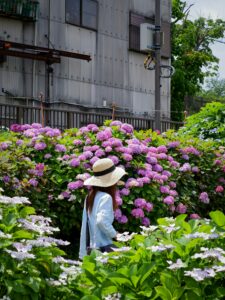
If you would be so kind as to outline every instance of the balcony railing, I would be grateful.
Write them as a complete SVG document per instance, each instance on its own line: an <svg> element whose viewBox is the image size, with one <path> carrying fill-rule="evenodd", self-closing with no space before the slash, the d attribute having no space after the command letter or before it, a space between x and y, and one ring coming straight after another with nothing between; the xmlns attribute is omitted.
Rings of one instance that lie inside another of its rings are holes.
<svg viewBox="0 0 225 300"><path fill-rule="evenodd" d="M26 21L35 21L38 19L39 9L39 3L38 1L26 0L0 0L0 16L6 17L9 18L20 19Z"/></svg>

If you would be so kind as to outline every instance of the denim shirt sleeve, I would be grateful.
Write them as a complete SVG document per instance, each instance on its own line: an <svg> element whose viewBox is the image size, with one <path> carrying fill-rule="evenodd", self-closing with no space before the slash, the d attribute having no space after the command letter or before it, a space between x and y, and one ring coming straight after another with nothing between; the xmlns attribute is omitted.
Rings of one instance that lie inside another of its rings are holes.
<svg viewBox="0 0 225 300"><path fill-rule="evenodd" d="M80 241L79 258L82 259L83 257L83 256L87 255L86 248L86 233L87 219L86 206L86 202L85 200L84 206L82 220L81 233L80 237Z"/></svg>
<svg viewBox="0 0 225 300"><path fill-rule="evenodd" d="M114 218L114 214L112 202L112 198L110 195L106 194L100 201L100 202L97 213L96 224L105 235L111 238L114 238L116 235L116 231L112 225Z"/></svg>

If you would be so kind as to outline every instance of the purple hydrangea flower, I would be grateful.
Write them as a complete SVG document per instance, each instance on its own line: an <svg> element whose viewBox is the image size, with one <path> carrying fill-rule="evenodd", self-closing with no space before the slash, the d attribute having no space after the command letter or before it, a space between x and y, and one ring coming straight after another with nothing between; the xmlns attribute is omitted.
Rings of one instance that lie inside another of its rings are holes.
<svg viewBox="0 0 225 300"><path fill-rule="evenodd" d="M97 140L102 141L107 140L112 137L112 133L111 128L106 128L105 130L98 132L96 136Z"/></svg>
<svg viewBox="0 0 225 300"><path fill-rule="evenodd" d="M131 161L133 159L132 155L125 153L124 152L122 156L125 161Z"/></svg>
<svg viewBox="0 0 225 300"><path fill-rule="evenodd" d="M16 145L20 146L21 145L24 143L22 139L21 141L20 139L16 141Z"/></svg>
<svg viewBox="0 0 225 300"><path fill-rule="evenodd" d="M65 146L61 144L56 144L55 149L56 152L66 152L66 150L67 150Z"/></svg>
<svg viewBox="0 0 225 300"><path fill-rule="evenodd" d="M195 173L199 173L199 168L197 166L193 166L195 167L192 167L192 172Z"/></svg>
<svg viewBox="0 0 225 300"><path fill-rule="evenodd" d="M122 215L118 220L118 222L122 224L126 224L128 222L128 218L124 215Z"/></svg>
<svg viewBox="0 0 225 300"><path fill-rule="evenodd" d="M174 204L174 197L172 196L168 196L164 198L163 201L165 204L170 205Z"/></svg>
<svg viewBox="0 0 225 300"><path fill-rule="evenodd" d="M73 190L83 187L83 181L79 180L78 181L72 182L70 182L67 186L67 187L69 190Z"/></svg>
<svg viewBox="0 0 225 300"><path fill-rule="evenodd" d="M110 126L121 126L122 124L122 122L120 121L114 120L116 121L112 121L110 124Z"/></svg>
<svg viewBox="0 0 225 300"><path fill-rule="evenodd" d="M51 158L53 156L49 153L48 153L44 155L44 158L47 159Z"/></svg>
<svg viewBox="0 0 225 300"><path fill-rule="evenodd" d="M147 228L150 224L150 222L149 218L145 217L142 219L142 225L146 226Z"/></svg>
<svg viewBox="0 0 225 300"><path fill-rule="evenodd" d="M162 146L157 147L157 153L167 153L167 149L166 146L160 145Z"/></svg>
<svg viewBox="0 0 225 300"><path fill-rule="evenodd" d="M135 198L134 204L135 206L140 208L144 208L146 204L146 200L142 198L137 198L136 200Z"/></svg>
<svg viewBox="0 0 225 300"><path fill-rule="evenodd" d="M153 204L149 202L146 202L144 209L148 212L151 212L153 209Z"/></svg>
<svg viewBox="0 0 225 300"><path fill-rule="evenodd" d="M10 177L8 176L3 176L3 182L5 183L9 183L10 181Z"/></svg>
<svg viewBox="0 0 225 300"><path fill-rule="evenodd" d="M160 192L165 194L169 194L170 193L170 189L169 186L160 186Z"/></svg>
<svg viewBox="0 0 225 300"><path fill-rule="evenodd" d="M130 190L126 188L123 188L120 192L121 195L125 195L126 196L130 194Z"/></svg>
<svg viewBox="0 0 225 300"><path fill-rule="evenodd" d="M43 127L42 126L40 123L32 123L31 127L35 129L39 129Z"/></svg>
<svg viewBox="0 0 225 300"><path fill-rule="evenodd" d="M76 167L80 165L80 163L79 159L72 159L70 163L71 168L72 167Z"/></svg>
<svg viewBox="0 0 225 300"><path fill-rule="evenodd" d="M105 156L105 152L101 149L97 149L99 150L95 151L95 155L96 157L100 157Z"/></svg>
<svg viewBox="0 0 225 300"><path fill-rule="evenodd" d="M1 142L3 143L0 143L0 150L4 150L3 151L7 149L9 145L5 142Z"/></svg>
<svg viewBox="0 0 225 300"><path fill-rule="evenodd" d="M210 202L207 192L202 192L199 196L199 200L203 203L208 204Z"/></svg>
<svg viewBox="0 0 225 300"><path fill-rule="evenodd" d="M78 146L83 144L83 141L81 140L74 140L73 143L75 146Z"/></svg>
<svg viewBox="0 0 225 300"><path fill-rule="evenodd" d="M121 125L120 130L120 131L124 133L129 134L133 133L133 129L134 130L132 125L125 123Z"/></svg>
<svg viewBox="0 0 225 300"><path fill-rule="evenodd" d="M131 215L135 217L136 218L144 218L144 213L142 209L140 208L136 208L135 210L134 208L131 212Z"/></svg>
<svg viewBox="0 0 225 300"><path fill-rule="evenodd" d="M93 165L98 159L99 161L99 158L95 156L93 157L92 157L90 161L91 165Z"/></svg>
<svg viewBox="0 0 225 300"><path fill-rule="evenodd" d="M186 172L191 171L191 165L188 163L184 163L183 165L179 170L182 172Z"/></svg>
<svg viewBox="0 0 225 300"><path fill-rule="evenodd" d="M87 126L88 130L92 131L93 132L98 132L99 131L99 127L95 124L88 124Z"/></svg>
<svg viewBox="0 0 225 300"><path fill-rule="evenodd" d="M176 211L181 214L182 214L186 213L187 209L186 205L185 205L181 203L177 205L179 206L176 207Z"/></svg>
<svg viewBox="0 0 225 300"><path fill-rule="evenodd" d="M173 148L177 148L180 144L180 142L179 141L176 141L168 143L167 147L170 149Z"/></svg>
<svg viewBox="0 0 225 300"><path fill-rule="evenodd" d="M116 209L114 212L115 219L117 220L122 217L122 213L120 209Z"/></svg>
<svg viewBox="0 0 225 300"><path fill-rule="evenodd" d="M33 178L29 180L28 183L33 186L36 187L38 185L38 181L35 179Z"/></svg>

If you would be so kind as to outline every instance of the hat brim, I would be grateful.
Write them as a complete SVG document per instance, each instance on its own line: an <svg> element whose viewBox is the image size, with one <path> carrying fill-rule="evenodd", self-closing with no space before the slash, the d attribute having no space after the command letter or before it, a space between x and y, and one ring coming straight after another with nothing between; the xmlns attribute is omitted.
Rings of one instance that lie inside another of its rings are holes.
<svg viewBox="0 0 225 300"><path fill-rule="evenodd" d="M93 176L85 180L84 183L85 186L92 186L107 187L115 185L126 173L125 170L119 167L116 167L114 171L108 174L101 176Z"/></svg>

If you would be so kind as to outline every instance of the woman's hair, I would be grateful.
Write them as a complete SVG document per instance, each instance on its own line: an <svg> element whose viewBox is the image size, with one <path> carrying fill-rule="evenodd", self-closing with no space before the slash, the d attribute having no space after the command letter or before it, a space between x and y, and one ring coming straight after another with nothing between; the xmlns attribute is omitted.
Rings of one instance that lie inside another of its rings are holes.
<svg viewBox="0 0 225 300"><path fill-rule="evenodd" d="M94 204L94 200L96 195L98 191L104 192L108 194L112 197L113 205L114 212L117 207L116 196L116 185L112 185L114 186L106 187L101 187L93 186L90 191L87 197L87 208L89 212L91 212Z"/></svg>

